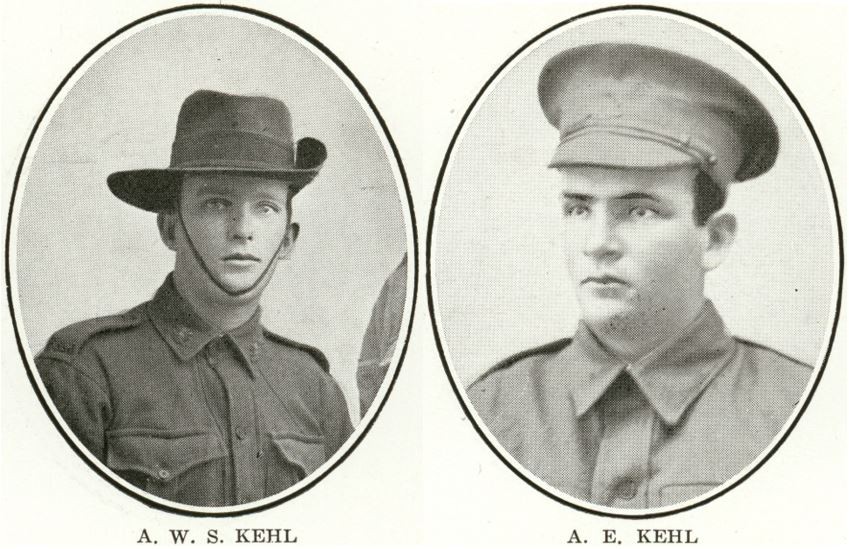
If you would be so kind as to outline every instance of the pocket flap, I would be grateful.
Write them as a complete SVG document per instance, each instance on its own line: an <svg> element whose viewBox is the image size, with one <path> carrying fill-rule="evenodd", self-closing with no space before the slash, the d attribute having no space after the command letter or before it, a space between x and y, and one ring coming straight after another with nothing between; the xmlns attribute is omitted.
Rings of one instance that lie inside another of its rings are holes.
<svg viewBox="0 0 849 549"><path fill-rule="evenodd" d="M298 467L302 470L304 475L308 475L314 471L326 461L324 442L322 438L310 438L288 433L284 434L272 434L272 441L273 445L286 461Z"/></svg>
<svg viewBox="0 0 849 549"><path fill-rule="evenodd" d="M141 472L164 482L168 482L194 466L225 456L227 452L219 438L213 434L208 432L190 433L134 432L130 433L112 431L107 434L107 466L112 470Z"/></svg>

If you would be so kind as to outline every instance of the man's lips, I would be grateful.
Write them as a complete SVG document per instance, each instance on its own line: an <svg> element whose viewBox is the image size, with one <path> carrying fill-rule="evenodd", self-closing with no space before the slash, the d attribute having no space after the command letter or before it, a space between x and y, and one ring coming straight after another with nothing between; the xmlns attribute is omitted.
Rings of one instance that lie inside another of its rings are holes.
<svg viewBox="0 0 849 549"><path fill-rule="evenodd" d="M602 276L593 276L585 278L582 282L582 284L586 283L609 284L613 284L630 285L626 280L609 275L604 275Z"/></svg>
<svg viewBox="0 0 849 549"><path fill-rule="evenodd" d="M234 253L223 257L222 260L227 261L251 261L260 262L261 260L257 257L250 254Z"/></svg>

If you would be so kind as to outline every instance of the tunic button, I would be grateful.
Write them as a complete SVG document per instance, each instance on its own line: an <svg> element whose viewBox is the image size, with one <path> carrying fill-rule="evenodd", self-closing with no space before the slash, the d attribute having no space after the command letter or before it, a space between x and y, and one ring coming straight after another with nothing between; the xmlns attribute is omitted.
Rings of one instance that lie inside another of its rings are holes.
<svg viewBox="0 0 849 549"><path fill-rule="evenodd" d="M636 496L638 487L636 482L633 480L625 480L618 485L617 492L619 498L625 500L631 500Z"/></svg>
<svg viewBox="0 0 849 549"><path fill-rule="evenodd" d="M158 475L160 479L165 480L169 479L171 477L171 473L167 470L165 469L161 469L158 471Z"/></svg>
<svg viewBox="0 0 849 549"><path fill-rule="evenodd" d="M246 429L241 426L237 426L235 430L235 433L238 440L244 440L246 437Z"/></svg>

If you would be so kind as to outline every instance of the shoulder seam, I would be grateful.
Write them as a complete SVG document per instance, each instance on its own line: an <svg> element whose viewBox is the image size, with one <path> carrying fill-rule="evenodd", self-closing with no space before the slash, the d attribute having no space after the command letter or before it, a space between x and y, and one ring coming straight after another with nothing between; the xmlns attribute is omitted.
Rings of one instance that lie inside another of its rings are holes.
<svg viewBox="0 0 849 549"><path fill-rule="evenodd" d="M97 317L76 322L68 325L56 331L50 338L38 356L50 357L56 359L64 356L72 357L78 354L86 342L96 335L102 333L122 330L137 326L143 321L142 315L138 310L138 306L121 313Z"/></svg>
<svg viewBox="0 0 849 549"><path fill-rule="evenodd" d="M264 334L271 339L279 343L295 348L308 354L317 362L319 366L325 373L329 374L329 361L319 349L281 336L272 332L265 328L263 329Z"/></svg>
<svg viewBox="0 0 849 549"><path fill-rule="evenodd" d="M80 368L74 364L73 357L58 357L55 355L47 355L43 358L48 358L68 366L77 374L83 377L91 384L96 387L111 401L111 396L109 391L102 386L89 375Z"/></svg>
<svg viewBox="0 0 849 549"><path fill-rule="evenodd" d="M797 365L812 370L814 369L814 367L798 359L763 344L735 336L734 339L741 343L763 350L769 351L776 354Z"/></svg>
<svg viewBox="0 0 849 549"><path fill-rule="evenodd" d="M469 387L470 389L493 373L511 366L519 361L534 355L541 354L548 354L558 352L573 342L571 337L567 337L516 353L500 361L480 375Z"/></svg>

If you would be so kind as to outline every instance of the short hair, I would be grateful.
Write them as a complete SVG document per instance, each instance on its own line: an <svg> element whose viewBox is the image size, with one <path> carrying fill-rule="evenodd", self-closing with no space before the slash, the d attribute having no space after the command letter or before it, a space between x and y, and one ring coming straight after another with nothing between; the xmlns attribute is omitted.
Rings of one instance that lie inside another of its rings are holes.
<svg viewBox="0 0 849 549"><path fill-rule="evenodd" d="M715 182L706 172L699 170L696 176L693 187L694 205L693 215L696 225L703 226L712 215L723 207L727 198L727 191L726 186Z"/></svg>

